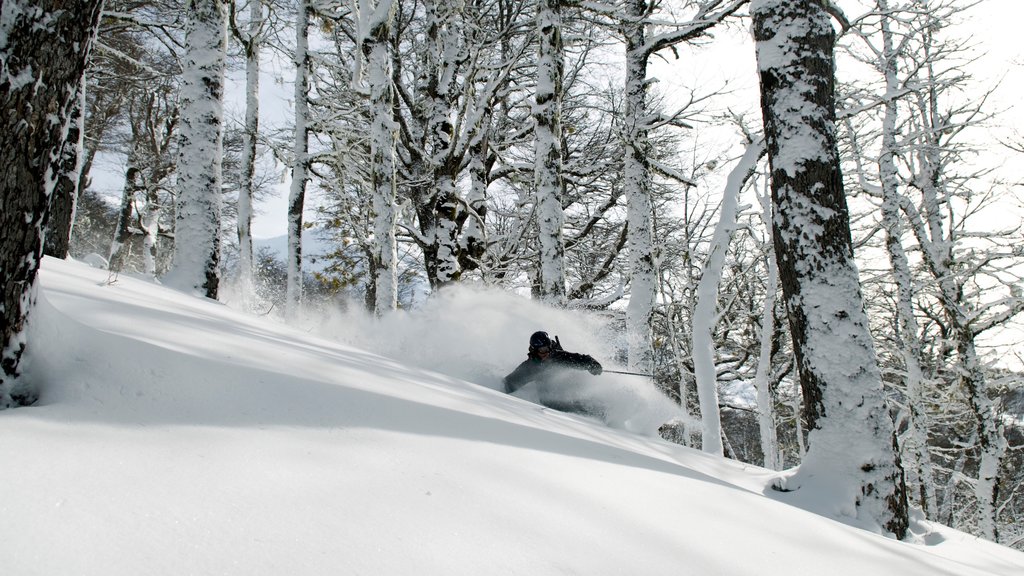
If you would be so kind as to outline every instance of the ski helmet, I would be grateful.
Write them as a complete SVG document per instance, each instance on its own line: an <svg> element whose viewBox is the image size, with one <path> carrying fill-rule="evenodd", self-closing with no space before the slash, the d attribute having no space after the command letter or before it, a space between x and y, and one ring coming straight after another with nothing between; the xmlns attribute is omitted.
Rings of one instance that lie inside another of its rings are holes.
<svg viewBox="0 0 1024 576"><path fill-rule="evenodd" d="M539 331L532 334L530 338L530 349L537 349L551 346L551 341L547 333L543 331Z"/></svg>

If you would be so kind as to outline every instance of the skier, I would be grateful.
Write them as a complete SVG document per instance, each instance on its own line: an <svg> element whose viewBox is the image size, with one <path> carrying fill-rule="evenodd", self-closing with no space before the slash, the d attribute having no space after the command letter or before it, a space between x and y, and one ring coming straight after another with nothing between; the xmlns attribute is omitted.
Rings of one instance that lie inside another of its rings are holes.
<svg viewBox="0 0 1024 576"><path fill-rule="evenodd" d="M569 398L572 386L567 382L555 382L557 375L569 369L585 370L594 375L600 375L603 370L602 365L589 355L564 351L556 338L553 342L545 331L538 331L531 335L527 359L503 379L505 391L510 394L531 382L537 382L540 402L544 405L562 411L597 415L593 406L578 399Z"/></svg>

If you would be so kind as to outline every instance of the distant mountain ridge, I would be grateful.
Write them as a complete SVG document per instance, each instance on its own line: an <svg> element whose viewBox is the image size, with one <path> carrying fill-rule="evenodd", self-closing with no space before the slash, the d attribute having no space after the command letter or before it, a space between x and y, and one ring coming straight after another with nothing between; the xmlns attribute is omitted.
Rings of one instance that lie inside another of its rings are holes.
<svg viewBox="0 0 1024 576"><path fill-rule="evenodd" d="M326 238L327 234L321 229L312 228L304 231L302 235L302 255L304 271L309 272L318 272L326 268L327 262L323 256L335 248L333 244ZM253 238L254 251L258 254L261 249L266 249L275 255L277 259L284 261L288 250L288 236L287 234L268 238Z"/></svg>

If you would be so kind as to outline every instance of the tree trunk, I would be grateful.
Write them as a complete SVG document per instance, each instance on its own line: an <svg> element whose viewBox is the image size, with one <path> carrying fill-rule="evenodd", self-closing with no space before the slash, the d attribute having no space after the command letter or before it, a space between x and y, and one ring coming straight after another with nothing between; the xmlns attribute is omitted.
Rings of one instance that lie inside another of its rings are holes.
<svg viewBox="0 0 1024 576"><path fill-rule="evenodd" d="M296 316L302 300L302 247L303 217L309 165L309 104L308 100L309 88L310 58L308 52L308 35L309 19L312 9L308 0L302 0L298 8L298 19L295 25L296 31L295 65L296 69L294 93L295 118L292 175L288 206L288 238L286 304L286 314L290 319Z"/></svg>
<svg viewBox="0 0 1024 576"><path fill-rule="evenodd" d="M371 7L367 0L363 3L364 35L361 41L361 48L366 61L366 79L369 89L371 174L374 221L373 257L371 263L375 289L374 310L378 316L397 308L396 186L395 158L396 148L396 129L392 114L394 96L391 85L391 58L388 47L395 7L393 0L381 0Z"/></svg>
<svg viewBox="0 0 1024 576"><path fill-rule="evenodd" d="M754 382L757 395L759 428L764 467L770 470L782 470L783 462L779 450L774 403L775 399L771 379L772 360L775 336L775 311L778 287L778 267L769 241L768 255L766 253L767 273L765 295L760 326L761 331L759 356ZM767 229L771 230L772 214L770 197L766 194L761 197L762 205L762 219Z"/></svg>
<svg viewBox="0 0 1024 576"><path fill-rule="evenodd" d="M26 324L36 296L36 283L58 168L58 155L68 136L70 119L102 9L102 0L4 0L0 31L0 162L4 168L0 181L0 280L3 290L0 313L0 408L30 404L38 398L38 391L19 381L21 361L26 345Z"/></svg>
<svg viewBox="0 0 1024 576"><path fill-rule="evenodd" d="M886 95L882 128L882 143L878 163L882 194L882 225L886 235L885 242L897 290L897 314L900 348L904 360L906 396L905 422L907 427L905 447L918 481L918 504L927 517L932 515L935 501L935 487L927 441L927 429L921 411L924 404L923 392L924 378L921 363L921 344L918 334L919 330L913 307L913 277L902 242L903 228L899 207L899 176L896 164L897 146L897 102L895 95L900 87L897 65L897 54L894 48L894 36L889 24L892 18L887 0L877 0L883 44L883 51L880 64L885 77Z"/></svg>
<svg viewBox="0 0 1024 576"><path fill-rule="evenodd" d="M973 486L978 508L978 530L980 535L994 541L998 541L999 486L998 475L1007 447L999 414L990 392L984 368L975 347L976 330L972 323L981 316L964 296L964 280L957 274L954 248L957 243L953 229L947 233L944 229L945 208L950 201L945 184L942 135L949 127L939 107L939 80L935 73L931 49L934 44L929 27L924 43L924 70L928 92L919 114L924 122L924 141L917 152L921 173L916 177L915 187L921 191L922 199L921 213L905 198L901 198L903 211L907 216L920 246L925 264L938 286L940 303L950 326L949 338L956 348L959 364L957 372L961 388L967 392L975 421L976 440L979 452L978 477Z"/></svg>
<svg viewBox="0 0 1024 576"><path fill-rule="evenodd" d="M760 77L762 111L771 170L774 217L773 236L809 428L809 450L798 472L789 479L786 489L828 492L845 513L870 518L900 539L907 533L908 513L904 480L882 388L881 376L867 324L853 252L835 132L834 71L833 51L834 31L821 0L758 0L750 6Z"/></svg>
<svg viewBox="0 0 1024 576"><path fill-rule="evenodd" d="M736 226L739 196L743 187L755 168L764 148L763 142L759 141L748 145L746 152L730 173L728 177L721 204L719 222L714 231L708 256L697 289L692 331L694 372L700 404L704 435L702 442L702 451L721 456L723 451L721 421L719 412L717 386L717 374L714 359L714 331L717 320L717 297L727 252Z"/></svg>
<svg viewBox="0 0 1024 576"><path fill-rule="evenodd" d="M470 146L470 160L467 168L470 182L466 200L469 210L460 241L460 269L465 270L480 269L480 261L486 252L487 244L486 228L488 179L488 170L486 158L489 150L486 135L491 116L490 112L484 112L479 133Z"/></svg>
<svg viewBox="0 0 1024 576"><path fill-rule="evenodd" d="M250 17L248 34L244 42L246 57L246 99L245 126L241 155L241 182L238 195L237 216L237 230L239 245L239 285L243 303L247 309L252 301L254 288L253 277L254 265L253 244L251 230L253 214L253 200L255 193L255 171L258 135L259 131L259 79L261 48L262 43L261 30L263 24L262 5L261 0L250 0Z"/></svg>
<svg viewBox="0 0 1024 576"><path fill-rule="evenodd" d="M227 39L227 5L225 0L191 0L187 3L186 46L183 61L184 74L180 91L181 127L179 137L178 188L175 227L175 247L172 269L164 278L165 284L213 299L217 298L220 280L220 238L222 190L223 97Z"/></svg>
<svg viewBox="0 0 1024 576"><path fill-rule="evenodd" d="M84 77L80 84L69 122L68 135L62 147L56 166L58 173L51 203L51 214L45 242L45 255L63 259L68 256L79 194L83 162L84 125L85 113L85 84Z"/></svg>
<svg viewBox="0 0 1024 576"><path fill-rule="evenodd" d="M434 278L432 287L436 288L459 280L462 272L459 261L459 231L466 216L458 195L456 180L459 167L454 155L455 141L459 136L451 122L459 64L458 59L461 49L456 31L460 23L459 17L465 2L450 0L439 1L431 0L424 3L427 19L427 50L429 70L425 96L425 139L428 169L433 188L424 196L430 199L430 227L425 232L432 247Z"/></svg>
<svg viewBox="0 0 1024 576"><path fill-rule="evenodd" d="M137 141L141 136L133 128L133 139L132 148L128 155L121 201L108 259L108 269L112 272L121 272L128 260L132 235L131 229L136 195L145 188L143 172L139 164L141 142Z"/></svg>
<svg viewBox="0 0 1024 576"><path fill-rule="evenodd" d="M564 306L566 302L563 229L564 217L562 203L563 189L561 144L561 108L563 65L563 50L561 34L561 0L542 0L537 3L536 23L539 37L537 73L536 104L534 109L535 131L535 164L534 177L540 246L538 284L541 299L554 306Z"/></svg>
<svg viewBox="0 0 1024 576"><path fill-rule="evenodd" d="M645 42L645 19L647 15L647 2L643 0L628 0L628 14L622 25L625 33L626 55L625 104L624 125L626 152L624 160L624 187L627 198L628 264L630 279L630 296L626 312L626 335L628 350L628 363L630 370L650 373L653 367L653 339L651 323L656 298L657 280L653 243L651 176L647 160L651 152L647 124L647 69L649 49Z"/></svg>

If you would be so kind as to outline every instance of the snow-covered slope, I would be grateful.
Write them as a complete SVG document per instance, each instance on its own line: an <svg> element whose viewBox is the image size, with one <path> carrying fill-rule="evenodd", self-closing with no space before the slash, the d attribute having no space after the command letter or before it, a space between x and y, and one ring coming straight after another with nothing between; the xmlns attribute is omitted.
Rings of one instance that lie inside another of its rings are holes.
<svg viewBox="0 0 1024 576"><path fill-rule="evenodd" d="M107 274L78 263L46 259L43 266L39 302L33 318L27 376L43 385L38 406L0 412L0 568L3 575L348 575L568 574L605 575L720 574L937 575L1024 574L1024 555L933 524L917 523L917 543L898 542L787 504L764 490L772 473L663 442L652 434L551 411L465 380L416 367L131 278L107 285ZM423 358L448 341L421 339Z"/></svg>

